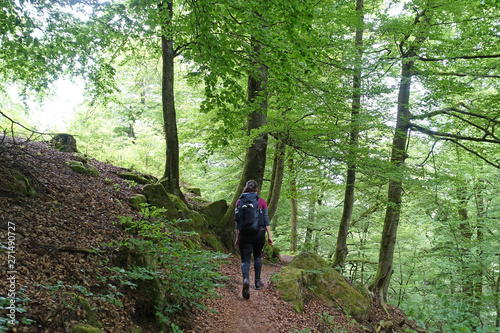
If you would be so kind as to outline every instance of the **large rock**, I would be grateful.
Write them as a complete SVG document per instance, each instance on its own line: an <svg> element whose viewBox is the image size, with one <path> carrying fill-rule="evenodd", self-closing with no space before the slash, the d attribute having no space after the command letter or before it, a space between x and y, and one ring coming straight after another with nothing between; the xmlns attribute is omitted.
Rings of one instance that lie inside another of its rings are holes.
<svg viewBox="0 0 500 333"><path fill-rule="evenodd" d="M142 207L143 209L143 204L147 203L147 197L141 194L138 194L133 197L129 198L129 202L132 207L138 211L141 211Z"/></svg>
<svg viewBox="0 0 500 333"><path fill-rule="evenodd" d="M228 208L228 204L227 204L226 200L220 200L211 203L211 204L198 208L200 213L204 218L210 228L214 228L214 227L218 226L222 218L226 212Z"/></svg>
<svg viewBox="0 0 500 333"><path fill-rule="evenodd" d="M139 184L150 184L155 182L155 181L152 177L152 176L143 175L133 172L124 172L122 173L117 173L117 176L123 179L133 181Z"/></svg>
<svg viewBox="0 0 500 333"><path fill-rule="evenodd" d="M304 298L305 300L304 290L306 287L306 274L304 270L288 266L283 267L278 276L278 281L277 285L278 289L282 291L282 295L281 296L283 300L292 303L294 310L298 313L303 313L304 307Z"/></svg>
<svg viewBox="0 0 500 333"><path fill-rule="evenodd" d="M78 161L71 160L66 162L73 171L77 173L91 175L98 178L99 174L97 168L90 164L85 164L79 161Z"/></svg>
<svg viewBox="0 0 500 333"><path fill-rule="evenodd" d="M161 184L157 183L158 184L149 184L144 186L143 192L147 199L147 202L151 205L158 208L164 208L166 211L165 215L169 218L175 219L179 217L177 210L169 195Z"/></svg>
<svg viewBox="0 0 500 333"><path fill-rule="evenodd" d="M348 284L340 274L328 265L326 261L318 255L313 253L305 253L297 256L293 259L289 266L285 267L278 275L278 289L282 290L284 299L293 303L295 309L299 312L303 311L304 295L304 287L311 291L316 299L320 299L328 305L335 308L341 307L347 313L351 315L358 321L368 321L370 316L370 301L358 291Z"/></svg>
<svg viewBox="0 0 500 333"><path fill-rule="evenodd" d="M51 142L55 147L57 149L63 152L77 152L76 140L75 139L72 135L68 134L61 133L56 135L52 138Z"/></svg>
<svg viewBox="0 0 500 333"><path fill-rule="evenodd" d="M36 192L25 175L19 171L15 169L5 169L0 169L0 196L15 197L36 197Z"/></svg>

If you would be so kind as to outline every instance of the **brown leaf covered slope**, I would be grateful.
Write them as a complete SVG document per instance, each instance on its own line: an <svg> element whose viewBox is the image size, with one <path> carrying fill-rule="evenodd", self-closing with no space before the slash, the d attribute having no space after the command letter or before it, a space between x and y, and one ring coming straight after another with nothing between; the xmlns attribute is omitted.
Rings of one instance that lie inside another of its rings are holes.
<svg viewBox="0 0 500 333"><path fill-rule="evenodd" d="M73 158L73 154L60 152L43 143L34 142L21 145L13 145L9 138L0 144L0 191L0 218L0 234L4 248L0 253L0 300L7 298L8 291L13 287L16 293L16 308L27 312L16 314L16 320L20 321L24 318L35 321L30 324L19 323L9 330L20 332L69 332L76 322L89 321L89 313L82 305L75 302L75 295L84 296L89 301L102 332L157 332L153 326L134 316L134 292L129 287L118 285L102 287L104 277L110 277L113 273L103 267L112 257L117 245L113 242L131 237L119 227L118 216L140 216L129 207L128 199L143 190L141 185L132 186L115 175L125 169L94 160L88 162L98 169L99 177L74 173L65 163ZM318 301L311 299L305 307L305 313L301 315L294 312L291 305L281 300L272 280L272 275L279 271L284 263L277 265L266 264L263 268L263 278L266 284L262 290L251 289L251 298L247 301L241 297L241 276L239 259L232 256L230 262L221 267L223 274L230 279L219 292L223 298L208 300L204 303L216 312L202 311L188 316L187 320L178 321L190 332L299 332L308 328L311 332L356 332L373 331L381 319L385 319L383 312L374 304L372 308L372 318L370 323L356 324L342 313L329 309ZM9 195L8 175L11 169L19 170L28 180L37 193L34 198ZM391 329L403 333L407 327L405 317L399 309L389 308L395 326ZM319 314L331 315L333 322L327 325L321 321ZM8 238L15 239L15 247L9 246ZM4 308L0 316L5 318L9 310ZM104 289L114 291L105 297Z"/></svg>

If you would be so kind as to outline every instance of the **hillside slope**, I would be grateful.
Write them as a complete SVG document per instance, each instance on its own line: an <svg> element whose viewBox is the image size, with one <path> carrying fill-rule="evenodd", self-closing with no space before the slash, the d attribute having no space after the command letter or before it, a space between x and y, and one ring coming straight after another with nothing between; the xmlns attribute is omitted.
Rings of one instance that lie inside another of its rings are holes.
<svg viewBox="0 0 500 333"><path fill-rule="evenodd" d="M94 160L89 161L99 172L98 176L77 174L65 163L75 159L74 154L61 152L39 142L15 144L7 137L0 145L0 231L3 247L1 253L0 287L7 293L1 297L0 331L4 331L9 321L15 317L16 324L8 330L16 332L72 332L77 324L83 322L98 326L102 332L159 332L154 324L136 316L136 295L132 289L122 285L109 283L117 273L105 268L106 263L114 259L118 241L131 237L119 225L119 216L140 217L127 200L142 191L142 186L125 181L116 175L125 169ZM303 315L295 313L291 305L281 300L271 278L285 263L264 265L263 274L266 285L260 292L252 288L250 301L244 301L241 295L240 261L233 256L220 268L228 280L219 291L221 298L205 301L207 307L216 311L200 311L177 318L176 323L187 332L289 332L308 330L315 332L354 332L375 331L380 320L384 319L383 312L374 304L372 308L372 318L369 323L357 324L340 312L333 310L311 298ZM400 309L390 308L394 324L393 331L404 332L408 322ZM326 325L317 314L328 313L333 321ZM11 300L18 311L11 313Z"/></svg>

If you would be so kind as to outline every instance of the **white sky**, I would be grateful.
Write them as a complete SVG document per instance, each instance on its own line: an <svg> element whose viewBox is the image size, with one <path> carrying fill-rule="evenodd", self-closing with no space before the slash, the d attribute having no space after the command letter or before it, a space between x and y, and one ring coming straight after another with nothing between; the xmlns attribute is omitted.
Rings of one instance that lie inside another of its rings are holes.
<svg viewBox="0 0 500 333"><path fill-rule="evenodd" d="M62 132L66 131L74 113L75 109L84 99L83 95L84 83L80 79L73 82L67 79L60 79L54 83L54 89L55 95L46 99L43 103L32 101L28 102L30 117L37 126L37 130L44 132Z"/></svg>

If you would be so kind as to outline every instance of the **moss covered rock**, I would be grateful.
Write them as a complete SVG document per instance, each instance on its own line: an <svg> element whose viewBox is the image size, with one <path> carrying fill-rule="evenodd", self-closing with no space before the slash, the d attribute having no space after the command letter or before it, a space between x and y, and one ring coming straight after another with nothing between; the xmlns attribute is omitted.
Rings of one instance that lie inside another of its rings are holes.
<svg viewBox="0 0 500 333"><path fill-rule="evenodd" d="M175 208L179 213L184 214L189 212L189 209L185 202L175 195L168 193L167 194L169 197Z"/></svg>
<svg viewBox="0 0 500 333"><path fill-rule="evenodd" d="M90 158L85 154L84 154L77 152L73 154L73 158L75 161L79 161L85 164L89 162Z"/></svg>
<svg viewBox="0 0 500 333"><path fill-rule="evenodd" d="M51 142L55 147L57 149L63 152L77 152L77 147L75 138L72 135L68 134L62 133L56 135L52 138Z"/></svg>
<svg viewBox="0 0 500 333"><path fill-rule="evenodd" d="M8 191L15 196L24 197L28 196L32 198L36 196L36 192L30 184L29 180L24 174L17 170L13 169L8 169L5 176L5 180L8 185Z"/></svg>
<svg viewBox="0 0 500 333"><path fill-rule="evenodd" d="M288 302L292 303L294 310L298 313L303 313L304 307L304 291L306 284L306 275L305 270L289 266L283 267L278 276L277 284L277 288L282 292L281 298Z"/></svg>
<svg viewBox="0 0 500 333"><path fill-rule="evenodd" d="M205 233L201 235L201 239L203 243L212 249L217 252L225 252L225 249L222 243L214 234L210 233Z"/></svg>
<svg viewBox="0 0 500 333"><path fill-rule="evenodd" d="M201 197L201 189L199 187L189 186L185 188L185 192L186 192L198 197Z"/></svg>
<svg viewBox="0 0 500 333"><path fill-rule="evenodd" d="M172 219L180 217L175 206L170 197L163 186L157 183L158 184L149 184L144 186L143 192L147 199L147 202L154 207L163 208L166 210L166 217Z"/></svg>
<svg viewBox="0 0 500 333"><path fill-rule="evenodd" d="M143 208L142 205L146 203L147 203L147 197L141 194L137 194L137 195L131 198L129 198L129 202L133 208L139 211Z"/></svg>
<svg viewBox="0 0 500 333"><path fill-rule="evenodd" d="M66 162L73 171L77 173L91 175L96 177L99 176L98 170L92 165L88 164L85 164L79 161L69 160L71 161Z"/></svg>
<svg viewBox="0 0 500 333"><path fill-rule="evenodd" d="M204 205L205 204L209 204L210 202L211 201L207 199L199 196L193 196L195 197L190 197L190 200L194 201L196 203Z"/></svg>
<svg viewBox="0 0 500 333"><path fill-rule="evenodd" d="M91 328L102 327L98 320L96 314L92 308L88 300L85 298L74 293L65 293L63 297L67 299L67 303L70 305L69 308L77 318L78 316L80 320L85 320Z"/></svg>
<svg viewBox="0 0 500 333"><path fill-rule="evenodd" d="M227 204L226 200L220 200L214 202L210 204L199 208L199 211L203 216L209 227L209 228L213 228L217 226L222 218L226 212L228 208L228 204Z"/></svg>
<svg viewBox="0 0 500 333"><path fill-rule="evenodd" d="M207 227L204 219L198 212L194 211L184 211L183 214L184 219L182 220L178 223L178 227L182 230L187 231L194 231L201 234L207 231Z"/></svg>
<svg viewBox="0 0 500 333"><path fill-rule="evenodd" d="M123 179L127 180L134 181L139 184L148 184L153 183L153 180L149 179L144 176L134 172L124 172L122 173L118 173L117 176Z"/></svg>
<svg viewBox="0 0 500 333"><path fill-rule="evenodd" d="M100 329L87 324L77 324L72 328L71 333L103 333Z"/></svg>
<svg viewBox="0 0 500 333"><path fill-rule="evenodd" d="M304 270L307 276L307 288L311 290L315 297L321 300L332 307L340 307L346 312L354 317L357 321L365 321L369 320L370 314L370 303L368 299L364 297L361 293L348 284L341 275L327 264L325 260L315 253L305 253L297 256L293 259L289 266L293 268Z"/></svg>
<svg viewBox="0 0 500 333"><path fill-rule="evenodd" d="M277 263L280 259L280 249L277 247L266 243L263 250L263 258L267 260L272 263Z"/></svg>

